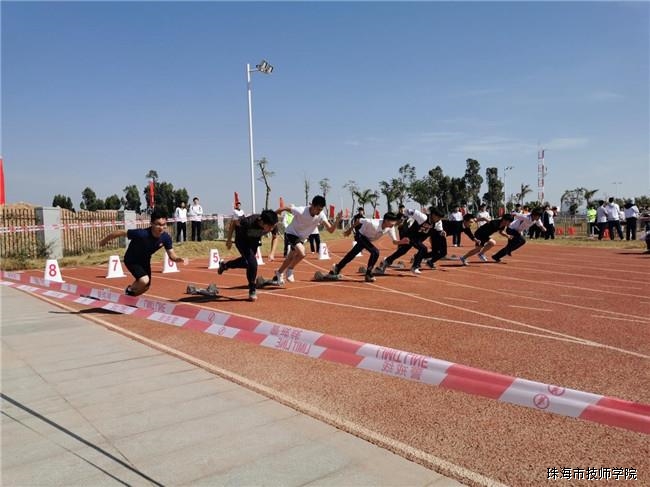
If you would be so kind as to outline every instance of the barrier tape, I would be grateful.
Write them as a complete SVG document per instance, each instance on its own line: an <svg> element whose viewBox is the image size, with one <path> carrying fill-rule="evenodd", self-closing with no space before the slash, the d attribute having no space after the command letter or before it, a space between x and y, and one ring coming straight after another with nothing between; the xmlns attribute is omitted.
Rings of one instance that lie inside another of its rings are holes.
<svg viewBox="0 0 650 487"><path fill-rule="evenodd" d="M28 292L127 314L166 324L260 345L265 347L346 365L391 376L495 399L499 401L639 432L650 435L650 405L624 400L500 374L408 352L245 317L182 305L123 295L112 291L89 288L72 284L49 281L19 273L3 272L3 278L30 284L18 284L5 281L0 282ZM93 298L78 295L85 294Z"/></svg>

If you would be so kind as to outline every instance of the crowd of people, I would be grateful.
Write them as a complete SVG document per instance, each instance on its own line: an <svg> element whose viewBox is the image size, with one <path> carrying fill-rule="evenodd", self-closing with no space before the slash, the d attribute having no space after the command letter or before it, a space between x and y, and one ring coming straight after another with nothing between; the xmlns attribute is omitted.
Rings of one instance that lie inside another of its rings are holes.
<svg viewBox="0 0 650 487"><path fill-rule="evenodd" d="M474 247L459 258L461 265L467 266L471 257L476 256L483 262L493 261L499 263L526 243L526 237L554 239L557 208L547 205L529 210L526 206L516 205L513 211L493 220L484 204L475 215L459 207L455 207L447 217L434 206L425 211L400 205L397 213L387 212L380 218L366 218L362 207L351 219L344 236L353 236L354 244L342 259L334 265L329 273L332 279L337 279L345 267L364 249L369 255L364 278L366 282L374 282L376 274L386 274L398 258L415 249L409 272L419 276L423 262L431 269L436 269L436 262L447 256L447 237L451 236L452 246L460 247L463 233L473 242ZM238 258L219 262L218 275L235 268L245 268L250 301L257 300L256 285L258 266L258 252L262 237L268 234L272 236L269 260L274 261L280 217L284 214L284 259L274 274L272 283L279 286L295 281L294 270L306 255L305 243L310 240L312 252L320 246L319 230L323 228L332 233L339 227L342 217L341 211L331 222L325 212L326 202L324 196L315 196L308 206L286 206L246 216L242 210L240 202L236 199L226 238L226 248L231 249L234 244L240 254ZM125 289L127 295L137 296L147 291L151 284L151 256L162 247L172 262L185 261L174 252L171 236L165 232L167 218L155 209L151 215L151 226L145 229L123 230L112 232L100 241L101 246L118 237L127 237L130 241L124 259L125 264L135 281ZM599 200L598 208L589 208L587 215L591 230L596 231L599 240L616 235L623 241L622 220L626 222L626 236L628 240L636 238L636 229L640 216L639 210L631 201L624 205L623 212L611 197L608 203ZM201 241L201 219L203 211L196 196L188 210L182 202L175 212L178 242L185 238L187 220L192 223L192 240ZM380 252L374 243L387 234L397 249L379 262ZM489 257L485 254L497 243L492 237L497 232L507 240L503 247ZM648 253L650 253L650 229L646 228L645 237ZM641 221L647 220L646 225L650 225L650 218L642 217Z"/></svg>

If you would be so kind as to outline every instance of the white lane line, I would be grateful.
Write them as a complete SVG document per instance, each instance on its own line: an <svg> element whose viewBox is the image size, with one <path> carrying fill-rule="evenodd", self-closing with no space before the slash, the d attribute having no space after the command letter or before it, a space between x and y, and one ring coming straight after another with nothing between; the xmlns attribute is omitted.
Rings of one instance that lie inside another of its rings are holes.
<svg viewBox="0 0 650 487"><path fill-rule="evenodd" d="M514 308L518 308L530 310L539 311L549 312L553 310L549 309L543 308L537 308L525 306L515 305L507 305L510 307Z"/></svg>
<svg viewBox="0 0 650 487"><path fill-rule="evenodd" d="M598 315L592 315L592 317L598 318L602 318L610 320L615 320L632 322L646 325L650 324L648 322L631 319L615 317L610 316Z"/></svg>
<svg viewBox="0 0 650 487"><path fill-rule="evenodd" d="M478 303L478 301L473 300L469 300L460 298L446 297L441 297L441 299L446 299L450 300L459 301L466 303Z"/></svg>

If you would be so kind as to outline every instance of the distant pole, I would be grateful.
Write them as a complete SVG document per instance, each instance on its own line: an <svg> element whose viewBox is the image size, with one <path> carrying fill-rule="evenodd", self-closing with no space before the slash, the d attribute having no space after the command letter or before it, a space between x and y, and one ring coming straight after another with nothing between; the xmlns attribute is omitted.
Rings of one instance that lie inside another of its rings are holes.
<svg viewBox="0 0 650 487"><path fill-rule="evenodd" d="M507 205L508 199L506 187L506 175L507 171L512 170L514 166L507 166L504 168L503 177L504 199L504 214L507 213Z"/></svg>
<svg viewBox="0 0 650 487"><path fill-rule="evenodd" d="M251 69L250 64L246 64L247 86L248 105L249 139L250 168L251 178L251 206L252 214L256 213L255 196L255 170L253 140L252 104L252 88L251 73L258 71L267 74L271 74L274 68L267 61L263 60L254 69Z"/></svg>
<svg viewBox="0 0 650 487"><path fill-rule="evenodd" d="M251 212L252 214L256 213L255 198L255 183L254 160L253 137L252 112L252 97L250 64L246 64L247 84L248 105L249 139L250 170L251 182Z"/></svg>

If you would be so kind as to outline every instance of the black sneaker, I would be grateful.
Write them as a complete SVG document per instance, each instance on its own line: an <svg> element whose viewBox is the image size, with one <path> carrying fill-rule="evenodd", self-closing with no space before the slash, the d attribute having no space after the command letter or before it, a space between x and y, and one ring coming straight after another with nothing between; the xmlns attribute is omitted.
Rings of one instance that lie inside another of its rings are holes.
<svg viewBox="0 0 650 487"><path fill-rule="evenodd" d="M129 296L136 296L136 295L132 290L130 286L127 286L125 289L125 294Z"/></svg>
<svg viewBox="0 0 650 487"><path fill-rule="evenodd" d="M373 275L369 274L365 274L365 282L375 282L376 280L376 279Z"/></svg>
<svg viewBox="0 0 650 487"><path fill-rule="evenodd" d="M492 258L496 263L500 263L501 261L501 259L493 255Z"/></svg>
<svg viewBox="0 0 650 487"><path fill-rule="evenodd" d="M218 270L218 274L221 275L225 272L226 268L225 266L225 262L221 260L219 262Z"/></svg>
<svg viewBox="0 0 650 487"><path fill-rule="evenodd" d="M337 265L333 265L331 270L329 272L330 275L337 275L339 274L339 270Z"/></svg>

